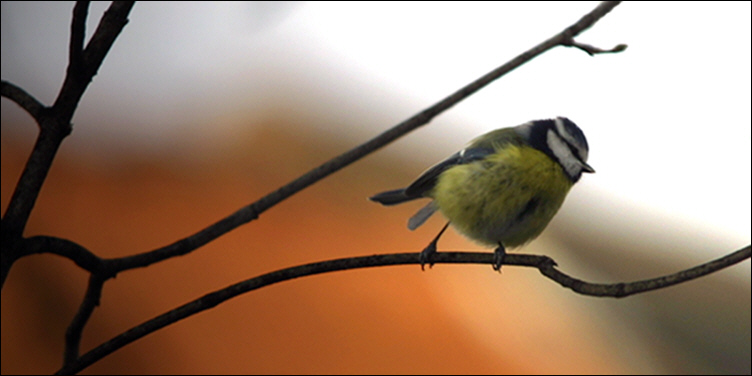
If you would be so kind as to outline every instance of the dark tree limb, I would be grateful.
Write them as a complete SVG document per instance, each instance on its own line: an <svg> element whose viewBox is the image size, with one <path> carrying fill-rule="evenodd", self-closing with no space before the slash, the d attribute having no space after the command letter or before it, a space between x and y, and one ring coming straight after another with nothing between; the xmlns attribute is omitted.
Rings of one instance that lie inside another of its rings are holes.
<svg viewBox="0 0 752 376"><path fill-rule="evenodd" d="M42 103L22 89L12 83L3 80L0 86L0 92L2 96L7 98L14 102L31 115L39 124L46 108Z"/></svg>
<svg viewBox="0 0 752 376"><path fill-rule="evenodd" d="M81 268L91 273L99 273L102 268L102 259L84 247L72 241L65 239L49 236L35 236L23 240L19 246L23 251L25 255L47 253L56 254L74 261Z"/></svg>
<svg viewBox="0 0 752 376"><path fill-rule="evenodd" d="M75 362L78 359L80 346L83 330L94 310L99 305L104 282L107 280L98 274L94 273L90 275L89 282L84 299L72 321L66 330L65 339L64 361L63 361L64 367Z"/></svg>
<svg viewBox="0 0 752 376"><path fill-rule="evenodd" d="M277 283L302 277L338 271L382 266L405 265L421 265L420 253L402 253L338 259L302 265L276 271L243 281L206 295L156 317L132 328L95 348L59 370L58 374L77 373L100 359L125 346L149 334L176 322L216 306L242 294ZM690 269L662 277L628 283L604 284L590 283L576 279L556 269L556 263L550 258L546 256L519 254L507 254L503 261L503 265L523 266L537 268L545 276L564 286L584 295L620 298L639 293L667 287L717 271L750 258L752 247L748 246L726 256ZM438 252L431 257L434 264L478 264L491 265L495 262L494 253L446 252Z"/></svg>
<svg viewBox="0 0 752 376"><path fill-rule="evenodd" d="M112 3L103 16L97 29L85 50L81 50L85 37L85 24L88 11L88 2L78 2L74 7L72 19L69 64L65 79L54 105L47 108L27 93L9 82L2 81L2 94L20 105L37 121L40 131L36 142L2 219L2 268L0 272L0 285L3 286L12 264L26 253L19 245L29 217L57 152L64 138L68 136L72 130L71 119L86 89L102 63L107 53L127 22L127 17L135 2L131 1L117 1Z"/></svg>

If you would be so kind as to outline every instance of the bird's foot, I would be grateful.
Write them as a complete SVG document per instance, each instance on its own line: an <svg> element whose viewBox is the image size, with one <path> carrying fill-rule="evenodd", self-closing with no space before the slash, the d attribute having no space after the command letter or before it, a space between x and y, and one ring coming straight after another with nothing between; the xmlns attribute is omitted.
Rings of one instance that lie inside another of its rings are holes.
<svg viewBox="0 0 752 376"><path fill-rule="evenodd" d="M501 267L503 263L506 253L504 246L500 244L494 251L494 262L492 266L495 271L501 272Z"/></svg>
<svg viewBox="0 0 752 376"><path fill-rule="evenodd" d="M432 241L424 250L420 252L419 259L422 270L425 270L424 267L427 262L430 268L432 268L433 264L431 261L432 256L437 253L436 249L437 243L436 241Z"/></svg>

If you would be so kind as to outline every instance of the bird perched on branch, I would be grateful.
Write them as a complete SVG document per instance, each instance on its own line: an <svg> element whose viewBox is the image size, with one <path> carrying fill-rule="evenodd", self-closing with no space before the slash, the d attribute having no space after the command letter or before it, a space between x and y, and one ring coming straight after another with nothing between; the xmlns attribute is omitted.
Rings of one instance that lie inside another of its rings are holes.
<svg viewBox="0 0 752 376"><path fill-rule="evenodd" d="M494 270L500 270L507 247L515 247L525 244L540 235L561 206L569 190L580 179L582 172L593 173L594 169L587 164L589 147L583 132L575 123L564 117L532 121L518 126L494 130L471 141L467 147L428 169L407 187L384 192L371 196L370 200L389 206L421 198L433 199L408 220L408 229L413 230L421 225L438 209L449 221L420 255L421 266L429 262L436 250L436 243L450 223L462 234L479 243L495 247Z"/></svg>

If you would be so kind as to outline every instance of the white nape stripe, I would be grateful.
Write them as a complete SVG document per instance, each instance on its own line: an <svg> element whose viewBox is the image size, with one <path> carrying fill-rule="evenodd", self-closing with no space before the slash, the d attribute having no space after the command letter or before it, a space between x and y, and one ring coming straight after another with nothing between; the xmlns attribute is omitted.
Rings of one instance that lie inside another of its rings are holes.
<svg viewBox="0 0 752 376"><path fill-rule="evenodd" d="M523 139L528 140L530 139L530 135L532 127L534 122L530 120L530 122L525 123L515 127L515 129L518 135L520 135Z"/></svg>
<svg viewBox="0 0 752 376"><path fill-rule="evenodd" d="M557 159L570 177L577 177L582 170L582 167L579 161L572 153L566 142L553 130L547 130L547 144Z"/></svg>

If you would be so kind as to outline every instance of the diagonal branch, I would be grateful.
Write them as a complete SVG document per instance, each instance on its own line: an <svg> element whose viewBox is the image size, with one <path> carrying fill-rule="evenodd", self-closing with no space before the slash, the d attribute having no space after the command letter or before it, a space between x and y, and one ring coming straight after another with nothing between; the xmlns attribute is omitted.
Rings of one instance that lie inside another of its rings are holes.
<svg viewBox="0 0 752 376"><path fill-rule="evenodd" d="M752 248L750 245L725 256L701 265L669 275L656 278L627 283L605 284L596 284L585 282L571 277L554 268L555 263L547 263L539 265L539 269L542 274L563 286L583 295L620 298L640 293L659 289L671 286L707 275L750 258L752 254Z"/></svg>
<svg viewBox="0 0 752 376"><path fill-rule="evenodd" d="M151 333L176 322L216 306L242 294L273 284L306 276L345 270L394 265L421 265L420 253L401 253L337 259L297 266L272 272L240 282L204 296L165 313L130 329L93 349L75 361L66 364L57 374L65 374L76 373L115 351ZM502 264L537 268L543 274L563 286L585 295L597 296L622 297L667 287L717 271L750 258L752 247L748 246L721 258L693 268L662 277L628 283L604 284L595 284L575 279L555 268L556 263L550 258L546 256L519 254L507 254ZM481 264L494 265L494 253L440 252L432 255L432 261L436 264Z"/></svg>
<svg viewBox="0 0 752 376"><path fill-rule="evenodd" d="M60 118L60 123L70 128L70 121L85 91L98 70L117 37L128 22L128 15L134 5L134 1L114 1L103 15L95 32L85 49L81 50L83 44L85 16L88 5L83 2L76 4L71 28L72 32L70 46L69 64L64 82L56 100L52 107Z"/></svg>
<svg viewBox="0 0 752 376"><path fill-rule="evenodd" d="M106 277L103 277L96 273L92 273L89 278L89 282L85 296L78 310L71 323L66 330L65 339L65 345L63 367L67 366L75 362L78 358L83 330L94 310L100 303L101 294Z"/></svg>
<svg viewBox="0 0 752 376"><path fill-rule="evenodd" d="M69 48L69 56L68 75L75 74L83 70L83 48L85 36L86 19L88 15L89 1L77 1L74 7L71 25L71 34Z"/></svg>
<svg viewBox="0 0 752 376"><path fill-rule="evenodd" d="M594 10L566 29L483 76L432 106L411 117L363 144L336 157L313 169L284 186L272 192L255 202L240 209L229 216L190 236L164 247L144 253L113 260L117 271L147 266L165 259L189 253L228 232L255 219L268 209L307 187L386 145L413 130L430 122L433 118L484 87L490 83L543 53L559 45L568 45L578 34L587 29L617 6L619 2L601 2Z"/></svg>

